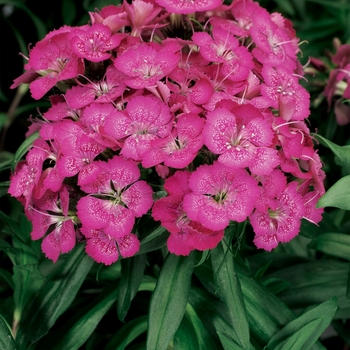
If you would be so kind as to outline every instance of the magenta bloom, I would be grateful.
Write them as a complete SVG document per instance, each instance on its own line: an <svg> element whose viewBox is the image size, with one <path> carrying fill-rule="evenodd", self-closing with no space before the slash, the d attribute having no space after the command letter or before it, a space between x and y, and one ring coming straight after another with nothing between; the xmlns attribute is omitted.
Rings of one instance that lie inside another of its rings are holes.
<svg viewBox="0 0 350 350"><path fill-rule="evenodd" d="M115 61L114 64L117 69L131 78L125 80L125 82L130 88L138 89L155 86L157 82L170 73L178 64L180 57L175 51L172 45L166 46L168 45L159 46L146 43L141 43L132 46L118 56Z"/></svg>
<svg viewBox="0 0 350 350"><path fill-rule="evenodd" d="M184 168L193 161L199 150L203 145L202 134L201 134L204 123L204 119L194 114L184 114L179 116L176 126L173 131L169 136L152 141L151 142L151 149L142 156L142 165L146 168L148 168L164 162L165 165L178 169Z"/></svg>
<svg viewBox="0 0 350 350"><path fill-rule="evenodd" d="M103 229L104 233L110 235L115 238L121 238L131 232L135 221L135 217L140 217L146 213L151 207L153 203L151 187L144 181L138 181L140 175L140 171L135 162L131 160L127 160L120 156L115 156L106 163L102 162L94 162L95 166L99 168L99 171L90 175L86 180L91 182L82 187L85 192L93 194L89 196L82 197L77 204L77 214L85 229Z"/></svg>
<svg viewBox="0 0 350 350"><path fill-rule="evenodd" d="M36 240L41 238L50 230L49 232L42 241L42 250L48 258L55 262L57 261L60 254L68 252L74 248L76 241L76 237L73 219L73 217L68 215L69 195L67 188L63 186L59 192L59 195L48 190L42 198L34 202L34 206L29 208L30 212L29 217L32 223L33 229L31 233L32 240Z"/></svg>
<svg viewBox="0 0 350 350"><path fill-rule="evenodd" d="M270 147L273 139L273 132L271 126L271 122L263 117L259 110L250 105L238 105L229 111L225 108L219 108L207 114L207 121L203 129L203 137L205 145L214 153L219 155L218 161L223 164L231 168L244 168L249 167L252 173L258 175L266 175L272 172L275 167L280 163L275 149Z"/></svg>
<svg viewBox="0 0 350 350"><path fill-rule="evenodd" d="M30 83L30 90L33 98L37 100L41 98L53 87L60 81L71 79L75 77L79 74L83 74L85 69L83 62L72 50L69 44L69 32L68 27L63 27L68 29L64 32L61 30L51 32L42 40L38 42L30 52L29 62L28 63L32 70L39 74L40 76Z"/></svg>
<svg viewBox="0 0 350 350"><path fill-rule="evenodd" d="M223 230L216 231L207 228L199 222L191 220L187 217L186 213L183 208L182 201L185 194L190 192L188 184L190 173L186 171L177 171L174 175L168 178L165 182L164 187L169 195L156 201L152 209L152 215L155 220L161 221L162 226L166 228L170 233L167 243L169 251L177 255L188 255L192 250L196 249L201 251L215 248L222 238L224 234Z"/></svg>
<svg viewBox="0 0 350 350"><path fill-rule="evenodd" d="M197 168L191 175L189 182L189 186L192 192L185 195L183 202L183 207L189 218L200 223L204 226L212 230L220 230L224 229L229 225L230 221L242 222L250 215L254 208L254 204L259 195L259 191L256 180L248 174L246 170L240 169L231 169L216 161L213 165L203 165Z"/></svg>
<svg viewBox="0 0 350 350"><path fill-rule="evenodd" d="M171 13L181 14L185 14L192 13L199 11L205 11L212 10L221 5L222 1L220 0L198 0L194 1L182 0L155 0L158 4L166 8L167 11Z"/></svg>
<svg viewBox="0 0 350 350"><path fill-rule="evenodd" d="M292 120L302 120L308 117L310 113L309 106L310 94L298 83L298 79L291 73L291 71L281 66L275 69L269 66L263 66L262 73L266 83L261 85L261 92L263 96L270 100L271 106L279 110L279 116L287 121Z"/></svg>
<svg viewBox="0 0 350 350"><path fill-rule="evenodd" d="M292 182L287 185L285 189L277 195L276 199L270 199L269 209L265 211L261 211L257 209L254 212L249 218L256 235L254 241L255 245L259 248L262 248L269 251L277 247L279 242L288 242L298 234L300 228L301 220L305 212L303 198L297 191L297 182Z"/></svg>
<svg viewBox="0 0 350 350"><path fill-rule="evenodd" d="M121 154L128 158L138 161L142 159L143 154L152 148L151 141L164 137L170 134L172 127L172 116L168 107L157 98L149 96L138 96L133 98L129 101L124 113L116 111L116 112L107 117L104 128L106 133L119 141L123 142Z"/></svg>
<svg viewBox="0 0 350 350"><path fill-rule="evenodd" d="M72 29L70 36L70 42L72 49L77 56L93 62L100 62L109 59L111 55L110 51L118 46L125 35L120 33L112 34L111 29L105 25L96 23L91 26L80 27Z"/></svg>
<svg viewBox="0 0 350 350"><path fill-rule="evenodd" d="M136 254L140 247L140 243L136 235L132 233L125 235L120 238L116 238L110 235L105 234L103 230L92 229L88 229L82 228L81 231L87 240L85 249L87 254L93 258L96 262L100 263L104 263L106 265L110 265L118 260L119 254L125 258L130 257Z"/></svg>

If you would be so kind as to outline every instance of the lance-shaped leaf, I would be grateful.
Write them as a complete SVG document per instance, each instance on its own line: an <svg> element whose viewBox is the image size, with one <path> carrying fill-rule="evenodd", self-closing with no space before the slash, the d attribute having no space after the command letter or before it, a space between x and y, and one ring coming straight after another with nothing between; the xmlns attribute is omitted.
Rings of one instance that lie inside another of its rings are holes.
<svg viewBox="0 0 350 350"><path fill-rule="evenodd" d="M250 345L249 337L249 327L247 318L247 314L240 283L235 270L234 260L229 248L229 240L226 236L212 252L211 256L214 278L218 293L226 306L230 317L231 323L236 334L239 342L242 347L248 349Z"/></svg>
<svg viewBox="0 0 350 350"><path fill-rule="evenodd" d="M17 164L27 152L29 148L36 139L39 138L39 132L37 131L28 137L19 147L14 155L11 167L12 173L13 173Z"/></svg>
<svg viewBox="0 0 350 350"><path fill-rule="evenodd" d="M121 327L119 329L112 337L107 344L104 350L123 350L136 338L147 330L147 315L144 315L130 321Z"/></svg>
<svg viewBox="0 0 350 350"><path fill-rule="evenodd" d="M335 207L346 210L350 210L350 175L347 175L339 180L332 186L328 189L326 193L320 198L317 204L317 207Z"/></svg>
<svg viewBox="0 0 350 350"><path fill-rule="evenodd" d="M309 243L308 247L322 252L334 256L348 260L350 260L350 235L341 233L325 233L320 235Z"/></svg>
<svg viewBox="0 0 350 350"><path fill-rule="evenodd" d="M342 146L340 146L319 135L314 134L315 138L320 141L321 144L331 149L333 153L337 156L346 170L349 175L350 173L350 145Z"/></svg>
<svg viewBox="0 0 350 350"><path fill-rule="evenodd" d="M328 326L332 320L337 309L337 298L332 298L331 300L327 301L308 311L286 325L283 329L273 336L267 345L267 350L286 349L291 349L286 344L292 344L295 349L310 349Z"/></svg>
<svg viewBox="0 0 350 350"><path fill-rule="evenodd" d="M10 328L5 320L0 313L0 349L3 350L16 350L16 344L13 338Z"/></svg>
<svg viewBox="0 0 350 350"><path fill-rule="evenodd" d="M24 315L17 334L17 338L23 349L28 349L29 345L37 341L46 334L56 321L58 317L66 311L74 299L92 266L94 261L85 253L83 244L79 244L72 252L63 266L61 273L53 278L47 281L32 300L30 305L27 311Z"/></svg>
<svg viewBox="0 0 350 350"><path fill-rule="evenodd" d="M113 285L105 289L93 303L88 305L80 314L78 318L56 345L51 350L75 350L80 348L80 346L84 344L95 329L102 318L108 311L113 304L117 299L118 292L117 285Z"/></svg>
<svg viewBox="0 0 350 350"><path fill-rule="evenodd" d="M118 297L117 308L118 318L123 322L130 306L132 300L135 296L142 281L143 276L146 263L146 253L141 255L136 255L130 258L121 260L121 279L119 285Z"/></svg>
<svg viewBox="0 0 350 350"><path fill-rule="evenodd" d="M167 349L168 345L178 328L184 315L191 286L191 278L193 271L195 254L192 253L186 257L169 254L166 259L160 273L156 287L152 295L150 303L148 327L147 350L163 350Z"/></svg>

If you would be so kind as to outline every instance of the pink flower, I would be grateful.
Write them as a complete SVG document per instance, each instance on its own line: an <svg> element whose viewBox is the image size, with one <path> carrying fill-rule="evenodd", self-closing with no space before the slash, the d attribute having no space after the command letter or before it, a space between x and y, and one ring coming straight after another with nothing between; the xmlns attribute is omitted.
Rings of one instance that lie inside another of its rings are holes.
<svg viewBox="0 0 350 350"><path fill-rule="evenodd" d="M51 32L42 40L38 42L30 52L29 61L28 63L32 70L39 74L40 76L30 83L30 90L33 98L38 100L43 97L46 93L60 81L74 78L79 74L83 74L85 69L83 62L72 50L68 40L70 28L68 27L64 27L66 31L59 30Z"/></svg>
<svg viewBox="0 0 350 350"><path fill-rule="evenodd" d="M28 209L31 211L29 215L32 222L33 228L31 235L32 239L35 240L42 238L49 230L49 232L42 241L42 250L48 258L55 262L57 261L60 254L68 252L74 248L76 241L76 236L74 227L73 216L68 215L69 195L67 188L63 186L58 194L48 190L40 200L34 201L34 205Z"/></svg>
<svg viewBox="0 0 350 350"><path fill-rule="evenodd" d="M132 46L118 56L115 61L114 64L117 69L130 77L124 81L128 86L135 89L139 89L147 87L153 87L160 80L170 73L177 65L179 61L179 55L176 54L172 46L162 45L164 46L153 45L146 43L141 43Z"/></svg>
<svg viewBox="0 0 350 350"><path fill-rule="evenodd" d="M275 69L270 66L264 66L262 69L262 74L265 80L265 83L261 85L261 94L268 99L273 107L279 110L279 116L287 121L292 120L302 120L308 117L310 113L309 108L309 101L310 97L308 92L298 83L298 79L287 69L281 66Z"/></svg>
<svg viewBox="0 0 350 350"><path fill-rule="evenodd" d="M180 0L155 0L159 5L165 7L166 10L171 13L182 14L194 13L195 12L212 10L221 5L222 1L220 0L198 0L194 1Z"/></svg>
<svg viewBox="0 0 350 350"><path fill-rule="evenodd" d="M142 159L143 154L152 148L150 141L165 137L170 134L172 127L172 116L168 107L157 98L150 96L138 96L133 98L129 101L124 113L116 111L107 118L105 124L105 132L119 141L123 142L121 154L128 158L138 161Z"/></svg>
<svg viewBox="0 0 350 350"><path fill-rule="evenodd" d="M86 174L96 171L95 165L92 162L99 154L103 152L105 148L90 137L75 123L71 121L66 121L56 124L54 132L56 141L60 144L61 154L57 161L57 168L60 174L65 177L71 177L79 173L78 178L78 185L81 185L85 183L85 178Z"/></svg>
<svg viewBox="0 0 350 350"><path fill-rule="evenodd" d="M116 238L110 235L104 233L103 230L82 228L81 231L87 240L85 249L87 254L93 258L96 262L100 263L104 263L106 265L110 265L118 260L120 252L120 255L125 258L130 257L136 254L140 247L140 243L136 235L132 233L125 235L120 238Z"/></svg>
<svg viewBox="0 0 350 350"><path fill-rule="evenodd" d="M271 126L271 122L263 117L259 110L250 105L233 106L230 111L225 108L219 108L207 114L207 121L203 129L203 137L205 145L214 153L219 155L218 161L223 164L231 168L244 168L249 167L253 174L260 175L268 175L280 163L277 154L277 150L271 147L273 138L273 132Z"/></svg>
<svg viewBox="0 0 350 350"><path fill-rule="evenodd" d="M305 212L303 200L302 196L297 191L297 182L292 182L287 185L285 189L277 195L276 199L271 199L269 205L269 209L265 211L261 211L257 209L254 212L249 218L256 235L254 241L255 245L259 248L262 248L269 251L277 247L279 242L288 242L298 234L300 228L301 220Z"/></svg>
<svg viewBox="0 0 350 350"><path fill-rule="evenodd" d="M102 80L97 82L92 82L88 84L84 85L80 85L74 86L70 89L66 91L65 98L67 103L71 108L78 109L87 106L93 102L105 103L109 103L113 102L116 98L122 95L126 88L124 81L125 75L119 71L112 65L111 65L106 68L106 73Z"/></svg>
<svg viewBox="0 0 350 350"><path fill-rule="evenodd" d="M142 159L142 165L146 168L148 168L164 162L165 165L178 169L184 168L192 162L196 156L199 150L203 145L202 134L201 134L204 123L204 119L194 114L181 114L179 117L173 132L168 136L152 141L151 142L151 149L143 154Z"/></svg>
<svg viewBox="0 0 350 350"><path fill-rule="evenodd" d="M109 59L111 55L110 51L117 47L125 36L124 34L112 34L111 30L108 26L97 23L90 26L80 27L72 29L70 36L70 43L72 49L77 56L93 62L100 62Z"/></svg>
<svg viewBox="0 0 350 350"><path fill-rule="evenodd" d="M155 19L162 10L162 8L154 5L153 3L140 0L133 0L130 4L124 0L123 5L127 14L128 14L128 18L131 24L132 30L130 35L135 36L141 36L142 32L147 29L157 27L158 21Z"/></svg>
<svg viewBox="0 0 350 350"><path fill-rule="evenodd" d="M136 217L140 217L146 213L151 207L153 203L151 187L144 181L138 181L140 175L140 171L134 161L126 159L120 156L115 156L106 163L102 162L95 162L94 165L98 168L97 172L92 174L86 178L86 184L81 188L86 192L91 194L91 196L82 197L77 204L77 214L82 223L84 228L99 229L103 229L104 233L112 236L115 238L121 238L131 232Z"/></svg>
<svg viewBox="0 0 350 350"><path fill-rule="evenodd" d="M202 32L193 33L192 39L199 47L201 55L210 62L217 62L222 64L222 68L221 68L223 75L227 76L229 80L238 81L246 79L250 71L254 66L252 59L252 56L248 51L246 47L240 45L238 40L233 35L219 27L213 27L212 31L213 39L208 33Z"/></svg>
<svg viewBox="0 0 350 350"><path fill-rule="evenodd" d="M188 180L191 174L186 171L177 171L174 175L168 178L165 182L164 187L168 192L168 196L160 199L156 201L152 209L152 217L156 220L161 221L162 226L166 228L170 233L167 243L169 251L177 255L188 255L192 250L196 249L201 251L215 248L222 238L224 233L223 229L216 231L207 228L200 223L189 219L183 209L182 201L185 194L190 192L188 185Z"/></svg>
<svg viewBox="0 0 350 350"><path fill-rule="evenodd" d="M99 23L109 27L113 34L118 32L122 27L130 25L130 24L127 18L127 14L122 6L109 5L104 7L98 12L89 12L90 18L92 24Z"/></svg>
<svg viewBox="0 0 350 350"><path fill-rule="evenodd" d="M204 226L212 230L220 230L224 229L229 225L230 221L242 222L250 215L254 208L254 204L259 194L257 183L244 169L237 169L233 170L218 162L214 162L214 165L203 165L197 168L191 175L189 182L189 186L192 192L185 195L183 202L183 207L189 218L200 223Z"/></svg>

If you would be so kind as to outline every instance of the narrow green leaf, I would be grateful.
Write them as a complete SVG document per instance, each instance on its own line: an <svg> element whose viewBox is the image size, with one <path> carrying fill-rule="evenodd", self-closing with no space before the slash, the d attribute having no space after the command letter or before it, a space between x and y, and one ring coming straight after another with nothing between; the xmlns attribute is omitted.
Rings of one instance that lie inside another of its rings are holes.
<svg viewBox="0 0 350 350"><path fill-rule="evenodd" d="M165 350L167 347L179 326L184 315L191 286L191 278L194 266L195 254L192 252L188 257L177 256L173 254L169 254L166 259L161 270L156 286L151 298L150 305L148 327L147 350Z"/></svg>
<svg viewBox="0 0 350 350"><path fill-rule="evenodd" d="M10 286L13 291L14 289L14 284L12 280L12 276L11 273L4 269L0 268L0 280L4 281L4 282Z"/></svg>
<svg viewBox="0 0 350 350"><path fill-rule="evenodd" d="M127 346L136 338L147 330L147 320L148 316L144 315L130 321L121 327L112 337L107 344L104 350L124 350L126 346Z"/></svg>
<svg viewBox="0 0 350 350"><path fill-rule="evenodd" d="M189 350L199 350L199 345L195 330L191 321L187 315L187 313L185 313L179 326L174 336L174 349Z"/></svg>
<svg viewBox="0 0 350 350"><path fill-rule="evenodd" d="M346 175L348 176L343 177L327 190L327 191L319 200L317 204L317 208L324 207L335 207L346 210L350 210L350 175ZM349 152L350 155L350 149Z"/></svg>
<svg viewBox="0 0 350 350"><path fill-rule="evenodd" d="M214 278L218 293L226 306L231 319L231 323L237 335L240 345L245 349L249 349L249 327L247 317L246 309L239 280L235 271L234 261L233 257L228 249L230 241L226 236L212 252L211 256Z"/></svg>
<svg viewBox="0 0 350 350"><path fill-rule="evenodd" d="M123 321L129 309L131 302L135 296L137 292L142 281L143 276L146 263L146 253L141 255L137 255L130 258L121 260L121 279L119 285L118 297L117 306L117 310L118 318Z"/></svg>
<svg viewBox="0 0 350 350"><path fill-rule="evenodd" d="M345 169L348 174L350 174L350 145L342 146L340 146L317 134L314 134L315 138L320 141L321 144L331 149L334 154L338 157ZM330 1L330 3L335 4L335 3Z"/></svg>
<svg viewBox="0 0 350 350"><path fill-rule="evenodd" d="M140 250L135 255L139 255L147 253L152 251L157 250L165 246L168 238L170 234L164 227L160 226L159 227L149 234L148 234L144 237L140 239L140 245L141 243Z"/></svg>
<svg viewBox="0 0 350 350"><path fill-rule="evenodd" d="M350 309L350 301L346 296L348 272L349 270L349 262L345 262L328 259L326 260L312 261L295 265L281 269L270 274L268 277L275 277L283 279L288 279L290 285L278 294L279 299L285 303L290 307L294 309L301 309L313 305L324 302L335 296L338 298L338 305L339 309L334 317L335 319L344 317L348 317L348 313Z"/></svg>
<svg viewBox="0 0 350 350"><path fill-rule="evenodd" d="M200 350L207 350L215 349L217 345L212 338L209 333L204 326L201 320L194 309L191 304L188 303L186 309L186 314L188 318L191 323L197 338Z"/></svg>
<svg viewBox="0 0 350 350"><path fill-rule="evenodd" d="M53 350L75 350L80 348L87 340L95 329L98 324L102 318L108 311L113 304L117 299L117 285L112 285L112 286L103 291L102 293L95 301L92 305L89 305L83 310L82 315L69 329L62 339L56 344Z"/></svg>
<svg viewBox="0 0 350 350"><path fill-rule="evenodd" d="M31 135L20 145L15 154L13 159L11 169L13 173L15 170L15 168L18 163L27 152L29 148L36 139L39 138L39 132L37 131Z"/></svg>
<svg viewBox="0 0 350 350"><path fill-rule="evenodd" d="M325 233L320 235L316 238L309 244L309 248L317 250L327 254L348 260L350 260L350 235L346 234L338 233Z"/></svg>
<svg viewBox="0 0 350 350"><path fill-rule="evenodd" d="M44 336L54 324L59 316L66 311L74 299L91 267L93 264L93 260L85 252L83 244L78 244L70 254L64 265L60 274L49 280L44 284L37 294L32 300L29 308L24 316L17 335L17 339L24 349Z"/></svg>
<svg viewBox="0 0 350 350"><path fill-rule="evenodd" d="M224 349L225 350L242 350L243 348L233 341L233 339L229 337L226 333L222 333L218 331L217 333L218 333L221 343Z"/></svg>
<svg viewBox="0 0 350 350"><path fill-rule="evenodd" d="M10 168L11 164L12 164L13 158L14 157L13 153L5 151L1 151L3 152L0 152L0 171L2 171Z"/></svg>
<svg viewBox="0 0 350 350"><path fill-rule="evenodd" d="M273 336L267 345L267 350L273 350L277 349L277 345L290 338L292 338L285 344L293 344L293 348L290 348L285 345L280 349L310 349L313 344L314 344L331 322L337 309L337 302L336 297L311 309L286 325L283 329ZM296 342L300 347L294 347ZM294 336L299 333L298 337Z"/></svg>
<svg viewBox="0 0 350 350"><path fill-rule="evenodd" d="M0 315L0 350L15 350L17 349L16 344L14 340L9 326L1 314Z"/></svg>
<svg viewBox="0 0 350 350"><path fill-rule="evenodd" d="M309 349L311 348L305 344L308 342L309 338L321 324L321 319L316 319L303 326L288 338L277 345L272 349L277 350L294 350L305 349Z"/></svg>

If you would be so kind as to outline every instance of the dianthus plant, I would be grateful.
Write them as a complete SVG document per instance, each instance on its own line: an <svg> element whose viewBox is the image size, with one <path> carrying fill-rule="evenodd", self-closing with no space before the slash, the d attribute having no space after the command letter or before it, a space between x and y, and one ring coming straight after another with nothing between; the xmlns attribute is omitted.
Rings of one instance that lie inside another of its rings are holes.
<svg viewBox="0 0 350 350"><path fill-rule="evenodd" d="M64 26L49 33L30 50L25 73L16 79L11 88L28 83L33 99L50 98L51 107L34 119L27 136L37 131L38 137L31 145L25 159L18 164L11 178L9 193L21 201L33 226L32 239L42 239L42 249L46 256L54 261L74 247L77 242L86 241L86 251L95 261L109 265L121 257L134 256L140 249L140 223L152 223L151 227L163 226L170 234L167 241L168 250L177 255L187 255L193 250L212 250L223 239L226 228L245 221L256 236L252 241L257 247L270 251L298 235L302 218L317 224L321 219L322 209L316 209L316 203L324 191L323 181L325 176L306 121L309 114L309 94L301 84L303 69L298 59L299 41L290 22L278 13L269 13L253 0L235 0L228 6L217 0L179 1L165 0L134 0L117 6L111 5L90 14L90 23L76 27Z"/></svg>

